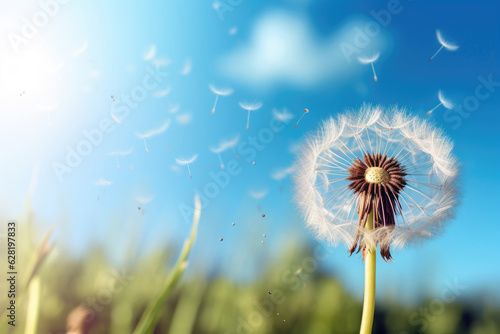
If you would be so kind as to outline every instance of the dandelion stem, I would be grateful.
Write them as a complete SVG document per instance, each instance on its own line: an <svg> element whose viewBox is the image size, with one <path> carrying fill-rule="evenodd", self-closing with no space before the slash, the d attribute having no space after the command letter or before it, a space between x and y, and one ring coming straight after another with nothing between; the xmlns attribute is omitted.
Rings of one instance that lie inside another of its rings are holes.
<svg viewBox="0 0 500 334"><path fill-rule="evenodd" d="M366 245L365 258L365 283L364 302L362 318L360 330L360 334L371 334L374 316L375 300L376 274L376 245L370 242ZM365 227L367 231L373 230L374 226L373 218L374 216L373 211L368 215Z"/></svg>
<svg viewBox="0 0 500 334"><path fill-rule="evenodd" d="M442 45L437 51L429 60L430 61L442 50L444 46Z"/></svg>
<svg viewBox="0 0 500 334"><path fill-rule="evenodd" d="M436 109L443 104L441 103L439 103L439 104L429 111L428 110L427 114L430 114Z"/></svg>

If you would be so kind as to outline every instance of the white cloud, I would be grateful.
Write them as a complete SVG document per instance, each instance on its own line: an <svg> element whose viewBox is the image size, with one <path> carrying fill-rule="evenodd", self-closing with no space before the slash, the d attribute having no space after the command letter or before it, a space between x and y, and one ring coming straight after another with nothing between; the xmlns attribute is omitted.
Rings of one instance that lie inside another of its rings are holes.
<svg viewBox="0 0 500 334"><path fill-rule="evenodd" d="M252 86L265 88L278 84L284 83L301 88L307 88L328 80L340 80L359 71L365 71L355 60L359 56L372 53L376 51L382 53L387 41L380 27L376 21L363 18L352 19L345 23L328 37L318 37L310 22L306 17L283 11L273 11L265 14L256 21L250 40L246 44L231 52L223 58L220 65L223 72L233 79ZM366 34L367 22L371 22L369 27L378 26L380 30L375 33L371 30L369 35ZM347 57L345 48L348 44L353 47L351 56Z"/></svg>

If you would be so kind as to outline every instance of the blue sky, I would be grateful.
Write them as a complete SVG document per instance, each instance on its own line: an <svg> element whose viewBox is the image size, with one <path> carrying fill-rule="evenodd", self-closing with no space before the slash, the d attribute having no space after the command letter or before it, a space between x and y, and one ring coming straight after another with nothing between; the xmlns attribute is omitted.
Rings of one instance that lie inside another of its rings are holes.
<svg viewBox="0 0 500 334"><path fill-rule="evenodd" d="M119 263L133 244L143 253L158 246L180 246L190 226L181 209L192 204L195 191L204 193L220 170L218 157L208 149L239 135L240 147L236 153L229 149L221 154L227 167L231 163L235 171L205 204L192 266L209 274L219 271L241 282L254 278L289 245L306 244L316 245L293 204L293 189L290 176L278 182L270 176L277 171L290 167L294 160L294 148L326 118L367 103L405 107L418 117L429 118L455 141L455 152L462 165L462 201L456 220L450 224L444 235L418 248L408 248L395 252L396 263L379 265L379 296L399 295L411 300L425 288L438 293L448 279L467 284L466 295L492 289L499 278L497 241L500 230L494 209L499 201L497 177L488 174L499 163L500 49L500 24L496 18L500 5L493 1L453 1L349 2L291 0L287 1L220 1L219 5L204 1L175 2L149 1L125 5L116 1L73 1L55 8L44 24L26 37L26 19L33 24L42 7L36 2L1 5L0 106L3 121L0 126L0 152L5 159L0 169L1 219L23 219L26 195L31 192L38 233L56 223L59 246L79 256L98 243L105 243L112 257ZM362 294L363 267L358 258L347 258L344 248L337 248L321 266L324 270L339 275L348 288L356 294ZM286 108L296 117L277 132L269 131L273 108ZM79 148L91 152L58 178L54 165L67 165L68 152ZM456 51L442 50L432 62L427 59L437 50L436 28L461 47ZM242 101L262 101L263 107L251 114L249 131L245 131L247 114L237 103ZM453 112L441 107L428 116L425 112L439 103L436 93L440 90L456 104ZM357 56L368 56L381 52L375 66L379 81L374 83L370 67L356 62ZM215 97L208 84L235 89L232 95L219 98L215 114L210 113ZM160 127L169 120L169 129L147 140L149 154L136 134ZM176 166L175 158L200 154L191 167L192 181L184 166ZM249 143L271 133L264 144L253 152ZM311 110L296 129L292 128L304 108ZM95 134L95 144L85 148L86 133ZM132 149L132 153L115 158L108 153ZM127 105L127 96L141 96L140 101ZM108 124L114 125L101 136L95 132ZM100 178L112 183L108 186L94 185ZM24 38L22 44L13 44L14 35ZM260 200L249 194L267 192ZM352 56L346 56L346 45L352 46ZM387 18L380 24L372 13ZM149 203L140 203L140 198L153 198ZM120 124L112 120L118 113Z"/></svg>

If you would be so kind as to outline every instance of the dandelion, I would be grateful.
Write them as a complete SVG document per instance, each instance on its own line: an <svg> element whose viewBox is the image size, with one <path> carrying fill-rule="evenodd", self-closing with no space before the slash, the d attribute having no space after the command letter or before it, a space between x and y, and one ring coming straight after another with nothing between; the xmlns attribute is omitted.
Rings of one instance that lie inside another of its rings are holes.
<svg viewBox="0 0 500 334"><path fill-rule="evenodd" d="M109 155L114 156L116 160L117 165L117 169L120 169L120 165L118 161L118 156L126 156L132 153L133 149L133 147L132 146L129 150L125 151L115 151L108 154Z"/></svg>
<svg viewBox="0 0 500 334"><path fill-rule="evenodd" d="M216 96L215 102L212 109L211 113L213 114L215 111L216 106L218 99L219 96L228 96L232 94L233 93L233 89L229 88L218 88L211 84L209 86L210 89Z"/></svg>
<svg viewBox="0 0 500 334"><path fill-rule="evenodd" d="M257 110L262 107L262 103L260 102L255 102L251 103L247 102L240 102L239 104L241 108L242 108L248 111L247 122L246 128L247 132L249 128L250 112L256 110Z"/></svg>
<svg viewBox="0 0 500 334"><path fill-rule="evenodd" d="M304 112L297 122L294 126L295 129L299 123L304 116L308 113L309 113L309 109L304 109Z"/></svg>
<svg viewBox="0 0 500 334"><path fill-rule="evenodd" d="M438 41L441 45L441 46L431 58L429 58L429 62L430 61L444 48L445 48L450 51L454 51L458 49L460 47L459 46L445 39L440 30L436 30L436 34Z"/></svg>
<svg viewBox="0 0 500 334"><path fill-rule="evenodd" d="M153 129L147 132L142 134L136 132L136 136L144 141L145 149L148 154L149 151L146 142L146 138L150 138L157 135L162 133L166 131L170 125L170 119L168 119L162 126L156 129Z"/></svg>
<svg viewBox="0 0 500 334"><path fill-rule="evenodd" d="M380 244L380 253L384 260L392 260L390 246L400 248L411 242L428 239L438 234L444 226L445 221L453 217L454 207L457 203L457 183L458 165L452 154L453 144L441 132L422 120L410 117L397 108L384 112L380 108L364 105L359 114L347 114L325 121L319 131L304 144L298 161L296 177L297 189L296 199L304 215L307 226L314 230L316 237L336 245L343 242L348 248L349 254L361 251L365 262L365 299L360 333L371 333L374 309L376 246Z"/></svg>
<svg viewBox="0 0 500 334"><path fill-rule="evenodd" d="M440 102L439 104L429 111L428 110L427 115L431 114L432 112L440 106L442 105L446 108L449 109L453 109L454 107L453 103L444 97L441 91L438 91L438 98Z"/></svg>
<svg viewBox="0 0 500 334"><path fill-rule="evenodd" d="M378 80L374 67L373 63L378 59L380 54L378 52L371 57L369 58L362 57L358 57L358 61L362 64L370 64L373 72L374 77L374 81L377 82Z"/></svg>
<svg viewBox="0 0 500 334"><path fill-rule="evenodd" d="M192 179L192 175L190 169L190 164L191 164L197 159L198 155L199 154L195 154L190 157L186 159L182 158L176 158L175 160L177 164L181 165L185 165L187 166L190 178Z"/></svg>

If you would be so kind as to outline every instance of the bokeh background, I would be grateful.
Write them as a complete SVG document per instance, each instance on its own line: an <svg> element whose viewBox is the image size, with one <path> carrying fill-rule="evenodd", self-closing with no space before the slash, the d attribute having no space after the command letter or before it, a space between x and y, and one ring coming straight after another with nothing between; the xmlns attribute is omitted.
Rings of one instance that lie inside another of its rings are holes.
<svg viewBox="0 0 500 334"><path fill-rule="evenodd" d="M194 195L199 193L203 204L198 236L184 277L165 305L157 333L357 333L361 313L364 267L359 255L348 258L345 250L314 241L293 204L292 164L300 142L326 118L367 103L402 107L418 117L429 119L450 136L462 165L462 203L444 235L426 244L394 251L395 263L378 262L376 333L500 333L498 246L498 195L500 76L499 1L399 1L351 2L294 0L282 1L147 1L128 3L116 1L39 1L0 2L0 216L5 237L7 220L17 220L20 277L38 257L48 255L38 270L42 302L36 333L62 333L69 313L81 303L96 311L97 321L92 333L130 333L150 300L158 295L191 227ZM436 38L436 28L461 47L455 51L442 50L433 61L428 60L440 46ZM210 151L222 142L237 138L239 144L220 153L227 170L221 171L218 155ZM251 113L249 131L245 131L247 113L238 104L260 100L264 106ZM370 66L360 64L356 59L377 53L381 55L374 64L379 80L374 82ZM455 104L455 109L437 108L430 116L425 113L438 104L439 89ZM282 112L285 107L294 118L273 129L273 109ZM26 301L18 307L18 325L12 333L25 333ZM235 90L230 96L219 96L215 113L211 113L216 96L208 84ZM123 289L92 307L89 300L102 298L103 290L122 285ZM198 159L190 165L192 180L186 167L176 164L176 158L185 158L198 153ZM168 123L168 129L145 140L137 136ZM49 253L39 246L53 225ZM135 277L126 284L116 271ZM305 108L311 111L293 128ZM3 286L0 302L6 301Z"/></svg>

